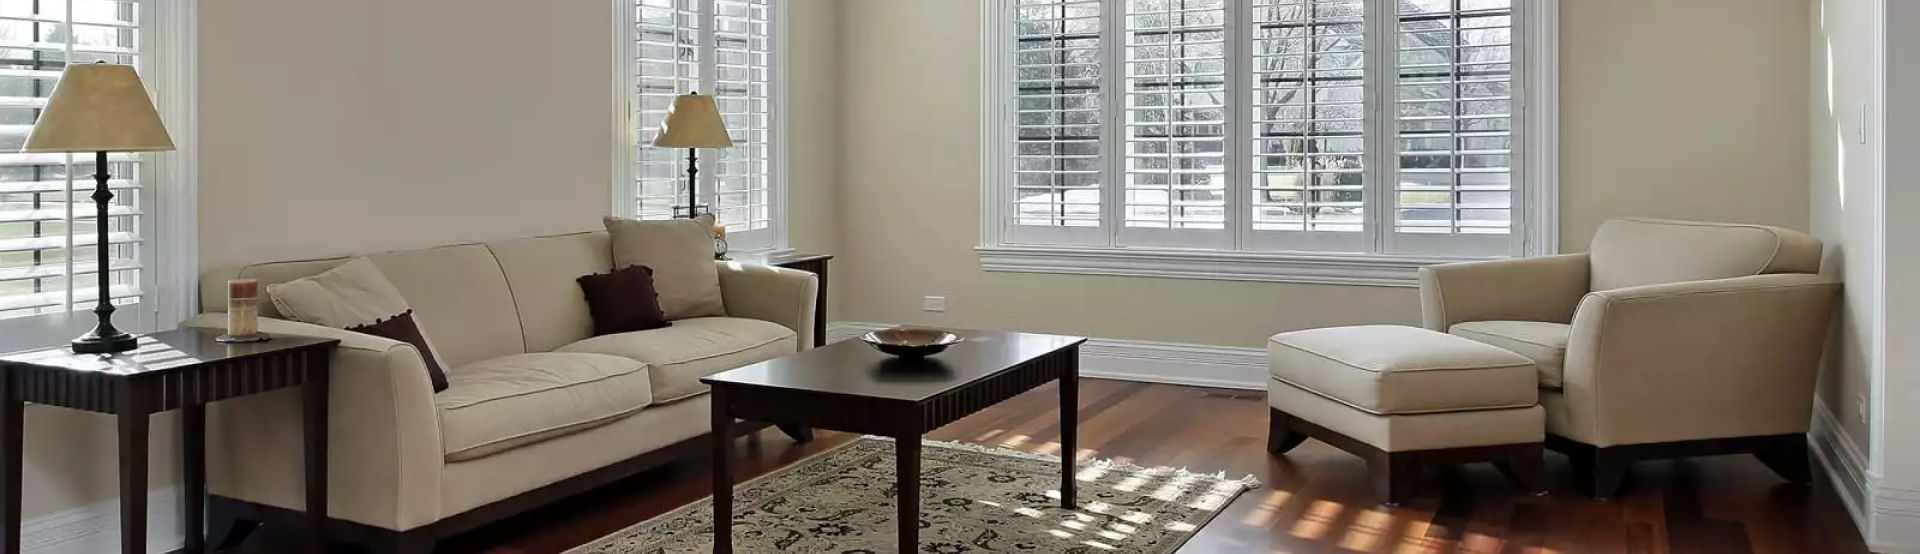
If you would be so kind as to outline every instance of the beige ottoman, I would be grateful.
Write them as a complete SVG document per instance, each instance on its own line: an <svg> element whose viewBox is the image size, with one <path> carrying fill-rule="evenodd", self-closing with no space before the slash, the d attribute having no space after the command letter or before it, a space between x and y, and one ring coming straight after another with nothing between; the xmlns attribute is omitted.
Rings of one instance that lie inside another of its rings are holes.
<svg viewBox="0 0 1920 554"><path fill-rule="evenodd" d="M1268 448L1281 455L1311 437L1365 458L1376 490L1386 504L1399 505L1412 495L1424 465L1493 462L1529 492L1544 492L1546 487L1542 453L1544 414L1538 403L1538 376L1534 363L1524 356L1476 341L1415 327L1376 325L1307 330L1274 335L1269 344L1271 425Z"/></svg>

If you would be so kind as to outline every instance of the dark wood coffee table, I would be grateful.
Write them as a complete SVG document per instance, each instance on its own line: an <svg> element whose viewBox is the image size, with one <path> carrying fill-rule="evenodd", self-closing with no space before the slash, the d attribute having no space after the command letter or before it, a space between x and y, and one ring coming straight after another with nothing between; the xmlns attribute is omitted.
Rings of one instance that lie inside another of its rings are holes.
<svg viewBox="0 0 1920 554"><path fill-rule="evenodd" d="M894 437L897 461L899 550L904 553L916 552L919 525L920 453L923 434L1051 381L1059 381L1062 467L1062 506L1075 507L1074 454L1076 450L1078 351L1085 338L1012 332L955 330L967 339L944 352L921 360L903 359L880 353L854 339L702 378L711 388L713 429L727 428L736 419ZM732 439L717 433L712 440L715 539L714 553L732 553Z"/></svg>

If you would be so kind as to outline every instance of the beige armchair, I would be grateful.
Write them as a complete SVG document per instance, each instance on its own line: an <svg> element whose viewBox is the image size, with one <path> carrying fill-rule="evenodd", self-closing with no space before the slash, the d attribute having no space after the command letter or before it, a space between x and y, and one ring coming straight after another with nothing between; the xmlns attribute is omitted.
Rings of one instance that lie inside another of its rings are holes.
<svg viewBox="0 0 1920 554"><path fill-rule="evenodd" d="M1550 448L1568 454L1583 488L1594 498L1610 497L1618 489L1628 466L1636 460L1750 452L1785 479L1801 483L1810 480L1807 441L1816 377L1841 285L1818 274L1822 244L1803 233L1766 226L1625 219L1603 223L1585 254L1442 265L1422 269L1420 280L1424 327L1510 349L1537 362Z"/></svg>

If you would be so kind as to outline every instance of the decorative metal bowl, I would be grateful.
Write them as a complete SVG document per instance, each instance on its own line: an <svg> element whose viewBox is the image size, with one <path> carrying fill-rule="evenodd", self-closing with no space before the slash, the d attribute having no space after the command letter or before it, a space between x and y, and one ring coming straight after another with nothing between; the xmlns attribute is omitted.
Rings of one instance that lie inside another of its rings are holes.
<svg viewBox="0 0 1920 554"><path fill-rule="evenodd" d="M894 328L866 333L859 338L881 352L905 358L920 358L938 353L964 340L961 336L951 332L936 329L916 328Z"/></svg>

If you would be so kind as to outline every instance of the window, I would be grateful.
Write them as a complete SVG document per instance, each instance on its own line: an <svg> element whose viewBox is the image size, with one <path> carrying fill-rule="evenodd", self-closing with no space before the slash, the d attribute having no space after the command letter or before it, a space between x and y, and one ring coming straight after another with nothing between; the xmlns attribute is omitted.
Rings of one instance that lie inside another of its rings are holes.
<svg viewBox="0 0 1920 554"><path fill-rule="evenodd" d="M616 175L616 213L650 219L670 218L685 201L686 150L654 147L650 144L675 96L695 92L713 96L736 146L699 152L699 199L727 229L734 249L759 249L783 246L783 179L779 157L779 99L778 25L783 7L773 0L616 0L629 17L621 32L629 32L621 59L623 112L633 128L623 131Z"/></svg>
<svg viewBox="0 0 1920 554"><path fill-rule="evenodd" d="M988 269L1407 284L1418 265L1445 260L1549 253L1554 240L1554 70L1556 2L1549 0L997 0L988 3L989 33L983 260Z"/></svg>
<svg viewBox="0 0 1920 554"><path fill-rule="evenodd" d="M107 222L97 221L90 195L95 186L93 155L27 154L18 152L68 63L103 62L135 65L150 88L177 144L183 150L191 148L191 122L181 116L185 92L167 88L182 81L177 31L191 9L170 1L158 8L152 0L0 0L0 336L0 349L8 350L63 343L92 325L91 309L99 295L96 272L108 270L111 284L107 293L120 308L114 322L122 328L139 331L172 325L187 314L195 261L164 243L180 208L156 199L188 191L182 153L134 154L114 153L109 156L110 187L115 194ZM96 259L96 229L103 224L109 229L110 260ZM168 321L158 316L165 307Z"/></svg>

